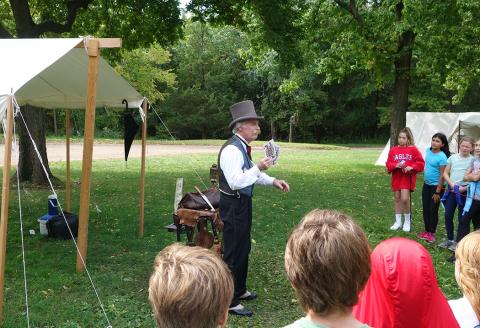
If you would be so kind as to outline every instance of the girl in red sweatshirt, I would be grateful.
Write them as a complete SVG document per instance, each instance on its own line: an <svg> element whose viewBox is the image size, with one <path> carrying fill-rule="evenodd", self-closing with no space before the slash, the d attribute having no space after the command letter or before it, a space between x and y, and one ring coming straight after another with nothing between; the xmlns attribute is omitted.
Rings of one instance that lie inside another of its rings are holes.
<svg viewBox="0 0 480 328"><path fill-rule="evenodd" d="M389 152L386 164L388 172L392 174L392 190L394 194L395 212L395 223L391 226L390 230L398 230L402 225L401 217L403 212L405 218L403 226L404 231L409 232L411 228L411 209L409 205L410 197L410 193L415 190L416 178L416 174L423 171L425 162L420 152L414 145L414 141L412 133L410 129L406 127L399 132L398 139L398 145L391 148Z"/></svg>

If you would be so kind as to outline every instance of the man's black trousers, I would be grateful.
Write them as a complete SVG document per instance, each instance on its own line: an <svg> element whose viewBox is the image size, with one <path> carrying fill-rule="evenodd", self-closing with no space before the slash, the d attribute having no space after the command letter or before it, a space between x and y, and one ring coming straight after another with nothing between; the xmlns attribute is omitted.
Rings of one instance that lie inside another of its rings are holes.
<svg viewBox="0 0 480 328"><path fill-rule="evenodd" d="M223 233L224 251L224 260L229 267L233 275L235 287L234 294L231 306L235 306L239 304L239 296L243 295L247 290L246 286L246 282L248 270L248 259L251 248L252 203L252 197L241 196L240 198L221 194L220 203L220 215L224 223Z"/></svg>

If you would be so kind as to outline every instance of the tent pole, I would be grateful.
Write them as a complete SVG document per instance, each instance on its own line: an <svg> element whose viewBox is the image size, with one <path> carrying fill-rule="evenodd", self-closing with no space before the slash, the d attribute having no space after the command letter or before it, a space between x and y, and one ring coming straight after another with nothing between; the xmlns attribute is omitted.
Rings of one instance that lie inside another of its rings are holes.
<svg viewBox="0 0 480 328"><path fill-rule="evenodd" d="M457 145L457 153L459 153L460 142L461 136L461 121L459 120L458 130Z"/></svg>
<svg viewBox="0 0 480 328"><path fill-rule="evenodd" d="M98 69L99 54L100 52L98 39L87 39L87 52L89 57L87 85L87 96L85 117L84 140L80 197L78 243L79 253L77 254L76 267L77 272L83 272L85 268L87 251L88 237L88 228L91 180L93 144L94 136L95 111L96 105L96 88Z"/></svg>
<svg viewBox="0 0 480 328"><path fill-rule="evenodd" d="M7 116L5 136L4 159L2 191L0 230L0 325L3 325L3 316L4 286L6 250L7 231L9 204L10 182L11 155L12 147L13 121L13 97L12 95L7 98L7 110L6 114Z"/></svg>
<svg viewBox="0 0 480 328"><path fill-rule="evenodd" d="M70 111L68 108L66 111L65 125L66 141L66 209L69 213L71 210L71 186L70 165L70 132L71 134L70 127Z"/></svg>
<svg viewBox="0 0 480 328"><path fill-rule="evenodd" d="M147 114L148 104L146 98L143 103L144 118L142 126L142 137L141 170L140 193L140 208L139 231L139 237L143 237L144 233L144 209L145 187L145 167L146 147L147 125Z"/></svg>

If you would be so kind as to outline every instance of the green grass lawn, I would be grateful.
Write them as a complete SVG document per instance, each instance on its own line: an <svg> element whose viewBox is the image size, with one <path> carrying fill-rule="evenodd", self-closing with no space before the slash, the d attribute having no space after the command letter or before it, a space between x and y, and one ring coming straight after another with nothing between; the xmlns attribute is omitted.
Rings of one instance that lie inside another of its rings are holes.
<svg viewBox="0 0 480 328"><path fill-rule="evenodd" d="M299 143L277 142L277 144L283 148L304 149L331 150L338 150L347 149L351 146L356 147L382 147L385 145L375 144L347 144L343 145L325 144ZM215 146L222 146L225 140L211 139L180 140L175 140L155 139L149 138L147 140L147 144L166 145L184 145ZM95 143L112 144L123 144L125 140L121 139L99 138L95 137ZM47 136L47 142L58 143L65 143L65 136ZM251 143L252 146L259 147L263 146L267 141L264 140L258 140ZM74 136L70 138L72 143L83 143L83 137ZM140 143L141 141L138 137L134 142Z"/></svg>
<svg viewBox="0 0 480 328"><path fill-rule="evenodd" d="M289 232L305 213L314 208L331 208L345 212L357 220L365 230L373 247L382 240L397 235L412 238L422 229L420 191L413 194L413 233L391 232L389 228L393 221L393 210L390 180L384 169L373 164L380 151L367 149L315 150L298 148L282 151L279 165L270 169L270 175L288 180L292 190L288 195L269 188L259 187L255 189L254 206L253 239L248 283L249 289L257 291L259 298L247 305L256 312L253 318L229 317L228 327L282 327L303 315L284 273L283 264L284 249ZM113 327L155 327L147 299L148 281L154 257L159 250L175 241L175 235L164 230L163 226L170 223L176 178L181 177L185 179L184 191L193 191L194 185L203 186L192 169L196 168L207 184L210 165L216 161L216 154L156 157L147 159L145 214L145 237L138 238L139 159L131 159L127 169L122 160L94 161L93 168L89 242L87 264ZM75 270L75 251L72 241L55 241L41 237L38 233L37 218L46 213L48 190L23 189L22 193L27 273L31 323L33 327L106 327L107 325L86 274L77 274ZM12 186L7 252L4 327L26 327L19 220L16 189ZM440 286L448 298L458 297L460 293L454 279L454 266L445 260L451 253L434 246L424 244L432 255ZM64 180L65 163L53 163L51 167L54 174ZM79 185L75 184L73 195L73 212L78 213ZM72 180L79 182L81 162L73 162ZM439 225L438 237L444 234L442 219ZM58 190L60 201L64 200L64 190ZM34 237L28 234L28 229L35 229L37 233Z"/></svg>

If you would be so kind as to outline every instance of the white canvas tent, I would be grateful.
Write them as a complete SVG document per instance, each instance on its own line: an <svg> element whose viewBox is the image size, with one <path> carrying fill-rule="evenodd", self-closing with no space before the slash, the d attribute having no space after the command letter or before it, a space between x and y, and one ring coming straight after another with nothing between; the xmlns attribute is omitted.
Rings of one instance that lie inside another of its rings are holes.
<svg viewBox="0 0 480 328"><path fill-rule="evenodd" d="M432 136L438 132L444 133L449 141L450 151L454 153L458 152L458 142L461 137L465 136L469 136L476 140L480 138L480 113L476 112L452 113L430 112L407 112L406 119L407 125L412 131L414 138L415 144L425 157L426 149L430 146ZM390 139L374 165L384 166L387 159L390 146Z"/></svg>
<svg viewBox="0 0 480 328"><path fill-rule="evenodd" d="M142 106L145 113L148 105L145 99L106 62L100 56L100 48L121 48L121 39L76 38L78 39L0 39L0 119L4 127L5 146L2 190L2 201L0 225L0 326L3 319L3 308L4 276L7 232L11 158L13 121L13 113L15 102L20 106L28 104L45 108L85 108L85 121L80 202L77 263L77 271L83 271L86 262L91 175L95 112L95 107L124 107L122 100L126 99L130 108ZM140 198L140 214L139 235L143 235L145 161L146 148L146 115L142 125L142 148ZM69 188L69 139L67 133L67 188Z"/></svg>
<svg viewBox="0 0 480 328"><path fill-rule="evenodd" d="M2 78L0 80L0 118L3 118L6 105L6 97L13 92L17 101L20 106L27 104L45 108L86 108L88 55L83 45L84 38L76 39L0 39L0 70ZM96 107L123 107L122 100L126 99L130 107L135 108L141 105L143 98L128 82L115 72L111 66L103 59L99 57L96 93Z"/></svg>

